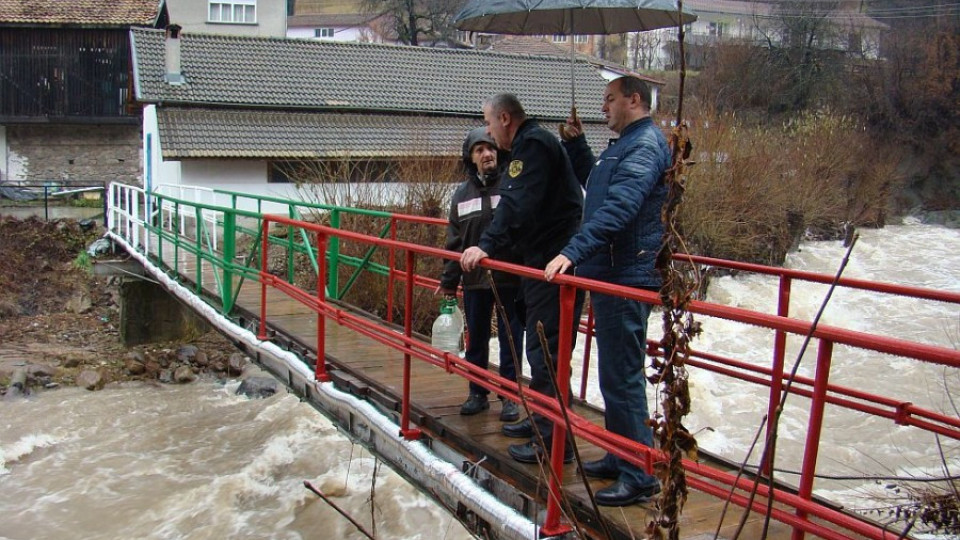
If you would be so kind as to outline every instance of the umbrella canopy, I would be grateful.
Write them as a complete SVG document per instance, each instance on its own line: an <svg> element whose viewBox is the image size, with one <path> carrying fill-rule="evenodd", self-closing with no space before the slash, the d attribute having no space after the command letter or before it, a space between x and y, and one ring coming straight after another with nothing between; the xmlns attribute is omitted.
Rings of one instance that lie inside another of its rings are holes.
<svg viewBox="0 0 960 540"><path fill-rule="evenodd" d="M696 15L685 8L682 14L678 13L677 0L470 0L456 17L454 23L457 28L467 31L501 34L532 35L617 34L678 26L696 21Z"/></svg>

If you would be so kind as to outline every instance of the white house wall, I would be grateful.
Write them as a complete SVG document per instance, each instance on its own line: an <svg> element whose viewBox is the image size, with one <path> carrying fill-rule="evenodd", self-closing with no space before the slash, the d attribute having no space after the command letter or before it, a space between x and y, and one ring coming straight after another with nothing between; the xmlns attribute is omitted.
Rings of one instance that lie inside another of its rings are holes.
<svg viewBox="0 0 960 540"><path fill-rule="evenodd" d="M181 173L180 186L194 186L208 189L238 192L255 195L285 198L296 198L296 189L293 184L267 183L268 162L260 160L200 159L192 159L179 162ZM270 207L269 205L263 208L265 212L286 213L286 207ZM255 211L255 207L252 203L246 206L240 205L241 209ZM218 204L226 205L231 204L226 199L218 198Z"/></svg>
<svg viewBox="0 0 960 540"><path fill-rule="evenodd" d="M166 4L171 24L180 25L185 32L196 33L207 33L262 37L284 37L286 33L286 0L256 0L256 23L214 23L208 22L210 0L167 0Z"/></svg>
<svg viewBox="0 0 960 540"><path fill-rule="evenodd" d="M370 38L372 32L365 28L359 28L355 27L347 28L340 28L334 27L334 37L315 38L315 31L319 27L297 27L287 29L287 37L301 39L322 39L326 41L351 42L373 42Z"/></svg>

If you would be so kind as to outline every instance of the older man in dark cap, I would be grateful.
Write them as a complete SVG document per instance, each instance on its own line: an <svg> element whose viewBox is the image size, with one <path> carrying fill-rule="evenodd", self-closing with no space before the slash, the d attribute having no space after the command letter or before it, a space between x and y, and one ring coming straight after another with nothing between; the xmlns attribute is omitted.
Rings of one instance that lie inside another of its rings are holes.
<svg viewBox="0 0 960 540"><path fill-rule="evenodd" d="M492 219L500 199L499 190L501 170L500 164L505 163L501 152L483 127L470 130L464 142L462 154L466 177L452 196L445 249L459 251L475 246ZM468 338L465 358L476 366L486 369L489 364L489 344L495 299L489 280L482 269L463 272L458 261L452 260L445 263L438 292L450 296L455 295L458 287L462 283ZM518 276L500 272L493 272L493 278L507 317L496 316L499 347L499 375L516 383L517 373L515 367L522 358L523 330L522 301L518 302L520 280ZM468 399L461 406L460 415L474 415L489 408L489 390L471 381ZM520 419L517 403L503 400L499 418L506 423ZM500 259L510 262L520 262L519 257L510 249L498 255Z"/></svg>

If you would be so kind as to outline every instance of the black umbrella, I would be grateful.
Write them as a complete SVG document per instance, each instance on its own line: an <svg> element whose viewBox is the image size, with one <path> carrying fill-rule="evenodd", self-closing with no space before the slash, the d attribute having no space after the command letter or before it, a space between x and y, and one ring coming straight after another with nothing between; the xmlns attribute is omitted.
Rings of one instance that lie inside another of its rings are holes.
<svg viewBox="0 0 960 540"><path fill-rule="evenodd" d="M676 0L470 0L456 17L454 23L461 30L485 33L523 35L584 35L615 34L679 26L696 21L696 15L684 9L681 14ZM574 40L571 39L571 72L575 56ZM575 94L573 77L571 73L571 93Z"/></svg>

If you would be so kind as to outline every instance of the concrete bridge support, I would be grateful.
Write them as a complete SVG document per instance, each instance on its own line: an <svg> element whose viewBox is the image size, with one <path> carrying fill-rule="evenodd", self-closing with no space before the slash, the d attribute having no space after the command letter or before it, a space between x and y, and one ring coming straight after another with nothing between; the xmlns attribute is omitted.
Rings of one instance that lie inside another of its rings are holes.
<svg viewBox="0 0 960 540"><path fill-rule="evenodd" d="M134 278L123 278L120 288L121 305L120 328L121 339L126 346L155 342L178 341L201 335L209 330L207 322L160 285L151 281L147 281Z"/></svg>

